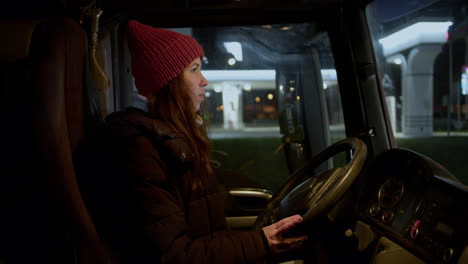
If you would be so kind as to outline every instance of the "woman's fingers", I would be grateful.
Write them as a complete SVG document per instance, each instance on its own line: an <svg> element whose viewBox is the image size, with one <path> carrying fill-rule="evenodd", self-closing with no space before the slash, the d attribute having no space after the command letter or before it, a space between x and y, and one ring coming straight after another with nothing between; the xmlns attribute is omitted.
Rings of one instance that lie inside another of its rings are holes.
<svg viewBox="0 0 468 264"><path fill-rule="evenodd" d="M302 222L302 217L299 215L295 215L290 217L285 218L278 222L269 226L264 227L263 230L267 239L269 244L272 251L278 253L297 248L302 246L302 244L307 238L307 236L287 237L283 237L282 234L283 234L298 224Z"/></svg>
<svg viewBox="0 0 468 264"><path fill-rule="evenodd" d="M302 222L302 218L298 215L296 215L286 218L283 219L277 223L278 225L274 227L277 229L277 233L278 235L282 235L301 222Z"/></svg>
<svg viewBox="0 0 468 264"><path fill-rule="evenodd" d="M274 245L276 249L277 252L282 252L297 248L301 247L306 239L308 237L304 236L302 236L300 237L288 238L277 241L275 241Z"/></svg>
<svg viewBox="0 0 468 264"><path fill-rule="evenodd" d="M292 222L296 222L298 223L302 221L302 217L299 215L292 215L294 216L287 217L274 224L275 228L277 229L281 229L283 225L285 225Z"/></svg>
<svg viewBox="0 0 468 264"><path fill-rule="evenodd" d="M283 242L287 244L299 244L305 241L306 239L307 241L307 236L303 235L305 236L301 236L288 238L283 239Z"/></svg>

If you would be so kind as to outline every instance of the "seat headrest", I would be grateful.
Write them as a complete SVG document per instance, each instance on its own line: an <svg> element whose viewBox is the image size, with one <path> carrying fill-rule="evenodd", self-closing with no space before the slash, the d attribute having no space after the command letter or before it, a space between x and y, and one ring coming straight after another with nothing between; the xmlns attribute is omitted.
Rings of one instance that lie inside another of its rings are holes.
<svg viewBox="0 0 468 264"><path fill-rule="evenodd" d="M0 36L2 36L2 41L0 41L0 58L5 59L9 62L11 62L22 59L28 57L33 32L36 26L39 22L39 20L0 20Z"/></svg>

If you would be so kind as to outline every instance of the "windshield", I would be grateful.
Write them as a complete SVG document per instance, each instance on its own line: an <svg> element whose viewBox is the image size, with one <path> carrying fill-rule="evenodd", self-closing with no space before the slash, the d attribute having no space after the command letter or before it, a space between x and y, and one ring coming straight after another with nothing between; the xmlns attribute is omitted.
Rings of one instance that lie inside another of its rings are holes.
<svg viewBox="0 0 468 264"><path fill-rule="evenodd" d="M373 2L367 7L366 12L382 82L391 123L398 147L416 151L436 161L446 168L465 184L468 184L468 164L464 153L468 148L468 117L467 113L468 91L467 87L468 69L468 35L467 2L462 0L444 1L413 1L399 5L393 1L390 6L386 0Z"/></svg>

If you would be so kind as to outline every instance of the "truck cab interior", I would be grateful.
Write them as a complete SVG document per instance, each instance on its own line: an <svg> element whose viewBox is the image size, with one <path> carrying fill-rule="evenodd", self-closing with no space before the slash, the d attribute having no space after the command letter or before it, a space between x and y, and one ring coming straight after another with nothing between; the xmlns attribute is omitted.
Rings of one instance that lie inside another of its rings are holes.
<svg viewBox="0 0 468 264"><path fill-rule="evenodd" d="M0 63L3 127L1 134L3 156L0 177L0 263L119 263L118 258L97 229L80 192L73 160L74 151L110 113L132 107L145 109L146 98L138 94L134 84L125 36L126 22L131 19L153 26L171 29L195 37L205 51L202 72L208 81L202 115L212 142L212 165L226 198L226 220L231 229L239 230L263 227L293 214L302 214L304 222L290 234L307 234L309 239L302 247L267 262L322 263L468 263L468 189L467 163L464 154L468 146L467 84L468 64L467 2L459 0L422 0L415 2L378 0L342 1L297 0L289 1L198 0L152 1L62 0L58 1L20 1L7 3L0 13Z"/></svg>

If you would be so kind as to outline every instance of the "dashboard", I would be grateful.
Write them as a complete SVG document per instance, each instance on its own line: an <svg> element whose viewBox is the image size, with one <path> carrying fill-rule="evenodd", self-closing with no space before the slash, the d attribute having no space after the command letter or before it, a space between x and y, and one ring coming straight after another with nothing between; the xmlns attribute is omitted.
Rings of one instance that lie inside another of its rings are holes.
<svg viewBox="0 0 468 264"><path fill-rule="evenodd" d="M460 263L458 261L468 246L468 211L466 207L468 203L468 189L439 164L420 154L404 149L393 149L381 155L371 167L368 176L369 181L363 188L364 197L359 204L360 220L368 224L378 236L385 236L422 259L430 263Z"/></svg>

